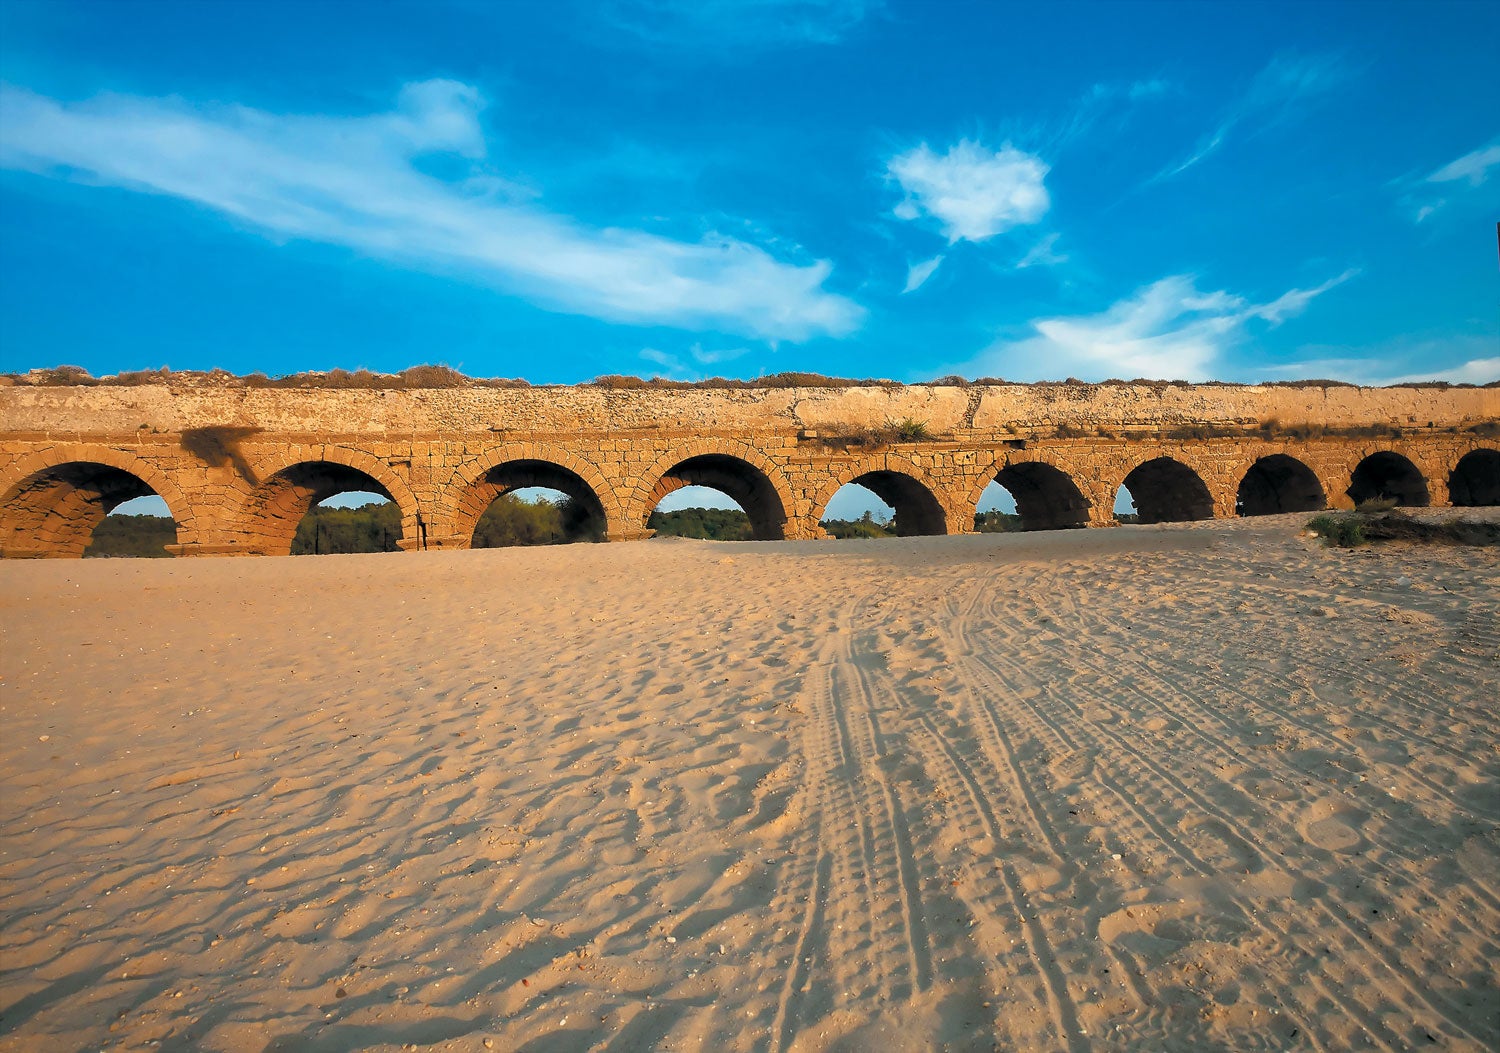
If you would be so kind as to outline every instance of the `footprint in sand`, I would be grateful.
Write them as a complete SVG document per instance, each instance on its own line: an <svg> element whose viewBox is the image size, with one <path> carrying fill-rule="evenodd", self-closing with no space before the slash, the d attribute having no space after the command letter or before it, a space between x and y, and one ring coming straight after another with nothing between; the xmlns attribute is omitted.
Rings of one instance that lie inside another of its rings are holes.
<svg viewBox="0 0 1500 1053"><path fill-rule="evenodd" d="M1353 851L1363 846L1365 840L1359 828L1366 817L1362 812L1340 801L1325 799L1310 806L1296 826L1305 841L1314 846L1328 851L1344 853Z"/></svg>

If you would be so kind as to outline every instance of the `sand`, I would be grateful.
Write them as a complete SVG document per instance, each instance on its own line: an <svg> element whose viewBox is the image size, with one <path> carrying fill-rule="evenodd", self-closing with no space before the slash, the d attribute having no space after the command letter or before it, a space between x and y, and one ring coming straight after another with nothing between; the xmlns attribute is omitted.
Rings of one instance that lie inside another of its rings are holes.
<svg viewBox="0 0 1500 1053"><path fill-rule="evenodd" d="M1493 1049L1500 1045L1500 735L1500 555L1490 550L1401 545L1330 551L1300 533L1306 516L1038 535L780 544L661 541L534 550L239 560L33 562L0 564L0 1050L682 1050Z"/></svg>

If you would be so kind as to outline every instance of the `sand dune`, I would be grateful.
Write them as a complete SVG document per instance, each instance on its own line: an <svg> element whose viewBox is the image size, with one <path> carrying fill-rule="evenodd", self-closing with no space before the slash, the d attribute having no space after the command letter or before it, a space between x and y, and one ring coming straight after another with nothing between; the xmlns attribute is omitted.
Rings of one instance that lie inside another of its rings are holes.
<svg viewBox="0 0 1500 1053"><path fill-rule="evenodd" d="M1500 734L1500 558L1494 550L1399 546L1345 552L1321 548L1291 518L1035 535L767 545L666 541L548 549L287 559L12 563L1 565L0 1050L682 1050L1493 1049L1500 1045Z"/></svg>

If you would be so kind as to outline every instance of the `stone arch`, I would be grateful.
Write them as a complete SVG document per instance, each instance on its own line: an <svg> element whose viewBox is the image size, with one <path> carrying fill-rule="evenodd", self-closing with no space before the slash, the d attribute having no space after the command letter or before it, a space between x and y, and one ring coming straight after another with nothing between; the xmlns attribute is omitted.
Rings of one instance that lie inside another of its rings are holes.
<svg viewBox="0 0 1500 1053"><path fill-rule="evenodd" d="M598 534L602 538L616 532L620 515L613 501L613 491L595 465L563 448L547 444L526 443L496 447L458 468L444 489L453 503L450 540L454 547L469 548L480 518L496 498L513 490L533 486L559 490L578 502L598 525Z"/></svg>
<svg viewBox="0 0 1500 1053"><path fill-rule="evenodd" d="M1246 471L1240 481L1236 497L1236 515L1250 516L1322 510L1328 506L1323 487L1316 474L1308 465L1290 455L1277 453L1259 457Z"/></svg>
<svg viewBox="0 0 1500 1053"><path fill-rule="evenodd" d="M298 527L307 512L322 500L342 492L365 490L381 494L396 504L402 513L402 548L425 548L427 525L407 484L384 462L364 452L344 447L326 446L308 451L313 455L296 460L258 461L254 469L258 482L239 508L237 527L247 549L258 554L288 555Z"/></svg>
<svg viewBox="0 0 1500 1053"><path fill-rule="evenodd" d="M927 475L908 457L885 453L872 455L838 468L831 479L823 485L814 504L814 522L821 522L832 499L843 486L853 483L865 487L895 510L895 522L899 536L944 535L950 533L950 513L938 496L939 492Z"/></svg>
<svg viewBox="0 0 1500 1053"><path fill-rule="evenodd" d="M1431 504L1427 481L1415 464L1408 458L1392 451L1378 451L1365 457L1353 470L1350 485L1346 493L1356 506L1368 499L1394 498L1401 506L1425 507Z"/></svg>
<svg viewBox="0 0 1500 1053"><path fill-rule="evenodd" d="M0 556L24 556L81 557L99 523L118 505L133 498L154 494L162 498L174 520L179 540L193 529L191 508L179 488L157 467L133 453L95 444L69 444L40 451L13 464L0 473Z"/></svg>
<svg viewBox="0 0 1500 1053"><path fill-rule="evenodd" d="M1087 527L1092 506L1069 472L1046 460L1036 458L1007 456L998 459L979 480L968 501L969 512L976 514L984 491L991 482L999 483L1015 499L1017 513L1021 518L1023 531Z"/></svg>
<svg viewBox="0 0 1500 1053"><path fill-rule="evenodd" d="M1208 486L1197 472L1181 461L1168 456L1159 456L1136 466L1122 481L1134 500L1139 520L1142 524L1212 519L1214 512L1214 501Z"/></svg>
<svg viewBox="0 0 1500 1053"><path fill-rule="evenodd" d="M1480 447L1467 453L1457 462L1449 476L1448 485L1451 504L1455 506L1487 506L1500 505L1500 451Z"/></svg>
<svg viewBox="0 0 1500 1053"><path fill-rule="evenodd" d="M790 488L781 470L758 450L744 443L708 440L688 443L663 455L644 473L631 501L630 520L643 526L660 500L684 486L699 485L719 490L740 504L749 517L754 540L782 540L787 538L790 514L794 507Z"/></svg>

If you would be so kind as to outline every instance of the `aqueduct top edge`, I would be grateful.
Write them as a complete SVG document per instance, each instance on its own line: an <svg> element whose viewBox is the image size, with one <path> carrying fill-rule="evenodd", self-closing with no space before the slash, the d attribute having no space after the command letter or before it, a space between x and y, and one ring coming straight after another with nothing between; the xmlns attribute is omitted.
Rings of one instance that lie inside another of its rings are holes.
<svg viewBox="0 0 1500 1053"><path fill-rule="evenodd" d="M1500 388L1087 385L862 386L834 388L658 389L579 387L399 389L239 388L153 384L136 386L50 387L20 385L0 387L0 438L43 435L118 436L144 431L171 433L210 427L249 427L264 435L429 435L515 432L521 434L680 431L754 433L883 426L897 420L921 421L932 435L988 433L1065 426L1088 429L1175 427L1197 425L1251 428L1273 420L1283 425L1445 427L1500 419Z"/></svg>

